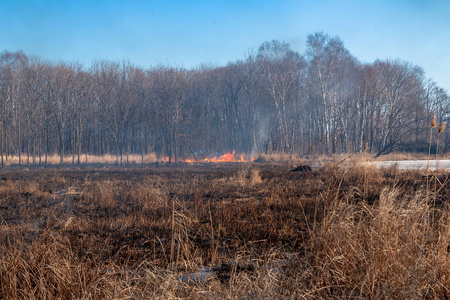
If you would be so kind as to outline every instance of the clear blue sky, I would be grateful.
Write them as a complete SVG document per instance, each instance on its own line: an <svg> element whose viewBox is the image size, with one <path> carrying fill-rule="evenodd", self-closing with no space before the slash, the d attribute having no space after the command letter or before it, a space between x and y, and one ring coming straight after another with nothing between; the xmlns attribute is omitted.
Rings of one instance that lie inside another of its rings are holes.
<svg viewBox="0 0 450 300"><path fill-rule="evenodd" d="M450 91L450 0L382 0L316 1L310 0L298 1L241 0L219 1L212 0L196 1L172 1L168 0L150 1L126 0L122 1L88 0L0 0L0 50L21 50L30 55L37 55L50 60L79 61L88 68L93 59L129 60L131 63L145 67L164 63L190 68L206 62L219 66L243 57L250 50L256 50L262 42L277 39L289 42L294 50L304 53L307 34L319 31L340 36L348 50L362 62L372 62L378 58L401 58L423 67L427 77L431 77L442 87Z"/></svg>

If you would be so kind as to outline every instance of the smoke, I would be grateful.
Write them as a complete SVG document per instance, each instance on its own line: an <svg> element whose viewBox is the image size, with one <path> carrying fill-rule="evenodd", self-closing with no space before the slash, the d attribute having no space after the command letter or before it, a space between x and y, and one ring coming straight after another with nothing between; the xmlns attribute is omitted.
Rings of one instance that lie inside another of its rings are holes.
<svg viewBox="0 0 450 300"><path fill-rule="evenodd" d="M262 118L261 116L256 124L256 125L254 141L252 148L252 155L255 154L260 154L264 152L266 152L269 140L270 118L266 117Z"/></svg>

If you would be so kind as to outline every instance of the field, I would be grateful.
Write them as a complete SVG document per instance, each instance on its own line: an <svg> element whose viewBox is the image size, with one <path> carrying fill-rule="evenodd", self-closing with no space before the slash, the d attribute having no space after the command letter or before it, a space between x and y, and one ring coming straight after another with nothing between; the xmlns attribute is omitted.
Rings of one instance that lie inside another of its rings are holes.
<svg viewBox="0 0 450 300"><path fill-rule="evenodd" d="M449 173L426 174L418 171L380 170L368 165L328 163L320 169L296 168L292 164L272 163L173 164L129 165L121 167L107 165L28 167L7 166L0 170L0 299L126 299L159 299L182 298L200 299L243 298L249 299L384 298L420 299L425 298L448 298L450 294L450 211L447 203L450 198Z"/></svg>

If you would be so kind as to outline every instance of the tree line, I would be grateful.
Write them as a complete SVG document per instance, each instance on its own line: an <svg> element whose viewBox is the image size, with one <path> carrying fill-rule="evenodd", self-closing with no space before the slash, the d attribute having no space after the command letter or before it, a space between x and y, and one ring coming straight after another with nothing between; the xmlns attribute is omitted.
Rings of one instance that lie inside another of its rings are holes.
<svg viewBox="0 0 450 300"><path fill-rule="evenodd" d="M155 153L159 156L166 156L174 162L193 154L220 154L233 151L244 154L280 152L289 154L320 153L326 154L365 151L380 155L396 150L428 152L430 122L435 113L440 123L450 119L450 98L447 92L425 76L422 68L400 59L377 60L372 63L361 63L346 49L339 37L331 37L322 32L308 35L306 52L302 54L292 50L289 44L278 41L264 42L256 52L225 66L202 66L192 69L163 66L141 68L124 61L96 61L87 69L77 63L53 62L18 52L3 51L0 56L0 155L2 165L6 157L15 155L29 163L45 163L49 154L58 153L62 162L64 156L72 155L74 163L80 163L83 155L114 154L119 164L126 155ZM447 132L440 137L441 151L446 152L450 137Z"/></svg>

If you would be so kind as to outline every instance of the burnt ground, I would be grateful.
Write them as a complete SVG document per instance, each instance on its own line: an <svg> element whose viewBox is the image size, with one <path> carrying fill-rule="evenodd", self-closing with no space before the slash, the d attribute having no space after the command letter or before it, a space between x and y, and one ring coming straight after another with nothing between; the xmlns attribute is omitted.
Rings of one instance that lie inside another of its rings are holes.
<svg viewBox="0 0 450 300"><path fill-rule="evenodd" d="M157 164L149 166L135 165L118 166L104 165L69 167L60 166L40 167L7 167L0 170L0 219L5 226L21 226L29 228L29 232L21 232L26 237L36 237L43 231L57 231L68 238L81 256L87 253L98 255L104 260L123 256L129 260L137 260L150 256L163 266L176 259L175 254L169 255L173 234L172 225L175 211L184 223L176 224L185 231L185 238L203 263L233 257L237 251L248 250L262 252L275 247L297 252L303 247L309 217L321 218L316 209L324 209L311 203L327 201L339 197L336 193L355 201L362 199L361 190L362 178L347 173L343 179L341 172L328 167L320 171L303 167L291 168L284 164L252 164L223 163L219 164ZM418 190L426 183L426 178L417 173L400 173L392 169L370 183L364 200L371 204L378 200L382 185L399 185ZM210 254L212 242L216 243L214 257ZM448 196L448 191L440 195L441 200Z"/></svg>
<svg viewBox="0 0 450 300"><path fill-rule="evenodd" d="M22 232L29 242L34 241L29 237L37 237L44 231L57 231L68 238L81 256L91 253L106 259L122 256L135 260L150 256L156 259L157 263L166 264L177 257L169 257L168 250L171 246L173 213L177 211L187 224L177 224L187 231L186 236L205 263L212 259L210 251L212 240L216 243L220 241L216 249L218 256L229 256L258 240L260 250L276 247L301 248L304 228L300 210L304 204L296 203L299 198L305 199L312 195L323 192L326 178L312 172L291 172L286 165L215 164L187 165L161 164L144 167L139 165L120 167L116 166L46 167L8 167L0 170L0 194L2 198L0 205L0 219L5 226L20 226L30 230ZM124 247L134 254L129 258L129 253L119 253ZM94 246L98 243L103 244L101 248Z"/></svg>
<svg viewBox="0 0 450 300"><path fill-rule="evenodd" d="M178 270L182 272L194 271L202 266L210 266L223 273L237 257L244 256L251 261L291 257L306 257L313 252L311 238L320 224L326 219L333 202L339 202L356 205L376 206L385 187L391 187L406 193L423 190L427 186L440 190L432 200L435 207L444 207L450 196L447 172L431 179L417 171L362 169L344 169L331 165L319 169L290 166L286 164L236 163L216 164L166 164L113 166L109 165L39 167L35 166L11 166L0 169L0 231L1 253L4 257L47 245L57 239L77 264L82 264L97 272L111 272L105 265L124 266L130 269L142 267Z"/></svg>

